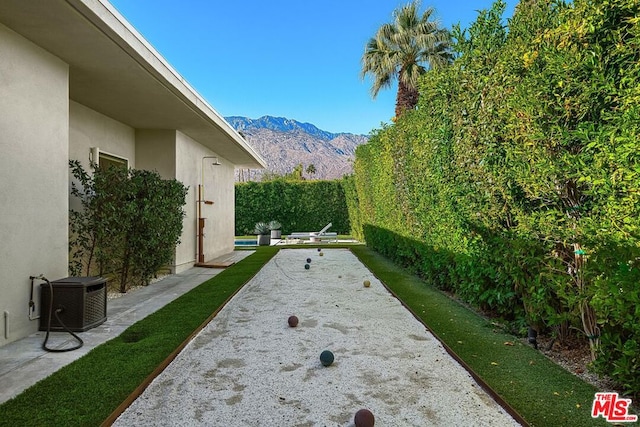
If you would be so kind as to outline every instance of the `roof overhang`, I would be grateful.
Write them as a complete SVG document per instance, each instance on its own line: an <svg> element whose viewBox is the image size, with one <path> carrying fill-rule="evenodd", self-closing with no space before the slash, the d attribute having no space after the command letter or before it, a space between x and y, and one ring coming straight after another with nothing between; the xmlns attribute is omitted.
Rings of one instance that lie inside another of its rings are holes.
<svg viewBox="0 0 640 427"><path fill-rule="evenodd" d="M0 5L0 22L67 63L69 67L69 90L71 99L136 129L177 129L240 168L264 168L267 164L254 149L228 124L106 0L1 0Z"/></svg>

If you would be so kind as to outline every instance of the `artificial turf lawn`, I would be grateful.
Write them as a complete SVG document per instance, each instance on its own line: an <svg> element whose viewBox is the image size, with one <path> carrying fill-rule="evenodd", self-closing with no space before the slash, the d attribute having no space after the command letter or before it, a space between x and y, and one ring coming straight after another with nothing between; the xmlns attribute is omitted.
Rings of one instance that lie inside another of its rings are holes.
<svg viewBox="0 0 640 427"><path fill-rule="evenodd" d="M280 249L273 247L260 247L255 253L128 328L122 335L96 348L86 355L33 386L12 400L0 405L0 426L99 425L195 330L232 295L255 275ZM365 247L348 245L349 249L451 348L520 414L533 426L577 426L608 425L601 419L591 420L590 411L595 389L551 362L540 353L522 344L512 336L498 331L487 321ZM330 248L343 247L331 244ZM511 341L514 346L504 345Z"/></svg>

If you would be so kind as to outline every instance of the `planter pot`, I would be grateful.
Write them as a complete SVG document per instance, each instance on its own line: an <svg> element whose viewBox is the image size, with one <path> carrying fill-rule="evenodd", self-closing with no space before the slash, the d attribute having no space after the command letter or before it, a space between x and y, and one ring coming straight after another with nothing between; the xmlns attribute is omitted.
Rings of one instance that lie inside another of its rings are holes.
<svg viewBox="0 0 640 427"><path fill-rule="evenodd" d="M281 239L281 230L271 230L271 239Z"/></svg>
<svg viewBox="0 0 640 427"><path fill-rule="evenodd" d="M270 245L270 235L268 234L260 234L262 235L257 235L257 239L258 245L262 246L265 245Z"/></svg>

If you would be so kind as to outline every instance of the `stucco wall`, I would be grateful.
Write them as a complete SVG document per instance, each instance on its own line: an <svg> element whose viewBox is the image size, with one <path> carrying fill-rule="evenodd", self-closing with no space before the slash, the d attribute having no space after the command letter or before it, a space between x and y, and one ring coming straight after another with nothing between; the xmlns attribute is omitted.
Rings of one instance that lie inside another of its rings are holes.
<svg viewBox="0 0 640 427"><path fill-rule="evenodd" d="M68 167L68 65L0 24L0 81L1 85L0 108L0 215L0 346L33 333L38 330L38 320L29 321L30 275L43 274L51 280L67 277L68 268ZM36 292L36 314L40 312L39 292Z"/></svg>
<svg viewBox="0 0 640 427"><path fill-rule="evenodd" d="M91 172L91 160L96 161L91 155L91 148L96 147L102 151L128 160L128 167L135 167L135 129L123 124L74 101L69 101L69 160L79 160L87 172ZM77 210L81 208L80 201L69 194L69 205L71 209ZM73 179L69 172L69 187Z"/></svg>
<svg viewBox="0 0 640 427"><path fill-rule="evenodd" d="M213 205L202 204L202 215L205 219L204 248L205 262L234 250L234 215L235 209L234 202L234 166L223 158L219 158L220 165L216 166L211 165L214 159L202 159L206 156L217 156L212 152L182 133L177 132L176 169L176 178L189 187L186 206L187 218L183 231L180 244L176 252L176 267L177 271L190 267L190 263L196 260L197 244L197 215L198 185L203 184L204 188L204 200L213 201Z"/></svg>
<svg viewBox="0 0 640 427"><path fill-rule="evenodd" d="M176 130L144 130L138 129L136 132L136 157L137 161L136 168L139 169L156 171L165 179L174 179L176 168Z"/></svg>
<svg viewBox="0 0 640 427"><path fill-rule="evenodd" d="M91 147L97 147L102 151L128 160L129 167L136 167L135 129L122 123L112 119L83 105L70 100L69 107L69 159L82 161L85 170L89 170L90 163L89 159Z"/></svg>

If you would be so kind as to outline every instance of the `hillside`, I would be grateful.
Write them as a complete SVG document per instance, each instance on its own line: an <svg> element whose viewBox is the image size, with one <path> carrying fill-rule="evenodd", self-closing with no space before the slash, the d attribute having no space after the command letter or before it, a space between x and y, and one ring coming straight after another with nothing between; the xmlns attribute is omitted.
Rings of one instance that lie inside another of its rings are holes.
<svg viewBox="0 0 640 427"><path fill-rule="evenodd" d="M242 134L245 138L265 160L268 166L266 171L282 175L291 172L297 164L302 164L305 171L309 165L314 165L316 172L310 175L305 172L304 176L311 179L335 179L351 172L355 149L359 145L367 142L368 138L363 135L356 135L348 133L333 133L321 130L311 124L289 119L269 116L264 116L258 119L252 119L238 116L224 117L234 128ZM238 180L259 180L265 171L258 171L252 170L249 174L246 170L235 173Z"/></svg>

